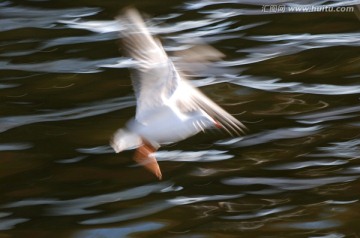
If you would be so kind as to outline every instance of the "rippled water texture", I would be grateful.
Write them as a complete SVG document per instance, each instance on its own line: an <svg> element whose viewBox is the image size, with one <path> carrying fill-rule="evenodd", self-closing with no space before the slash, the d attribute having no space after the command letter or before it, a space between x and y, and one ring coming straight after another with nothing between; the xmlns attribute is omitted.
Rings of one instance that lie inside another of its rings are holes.
<svg viewBox="0 0 360 238"><path fill-rule="evenodd" d="M355 237L360 236L360 118L360 30L359 1L324 1L204 0L174 1L0 1L0 164L0 237L195 237L324 237L328 238ZM211 98L244 123L249 129L244 137L230 138L224 133L214 130L162 148L156 153L165 178L158 182L154 176L132 162L133 150L115 154L108 144L110 136L135 114L135 104L128 69L134 63L119 53L117 32L121 27L113 20L121 8L131 4L151 16L151 31L160 36L170 55L201 39L219 50L227 56L204 71L200 66L193 81ZM354 11L300 13L262 11L264 6L277 3L289 7L305 5L310 6L354 7Z"/></svg>

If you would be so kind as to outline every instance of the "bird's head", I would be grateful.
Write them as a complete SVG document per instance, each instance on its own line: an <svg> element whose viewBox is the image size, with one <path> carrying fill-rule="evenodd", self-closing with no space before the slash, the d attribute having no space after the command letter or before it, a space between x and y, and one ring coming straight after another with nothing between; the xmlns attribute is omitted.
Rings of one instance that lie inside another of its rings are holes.
<svg viewBox="0 0 360 238"><path fill-rule="evenodd" d="M116 153L118 153L124 150L126 150L133 149L138 147L143 143L141 138L138 134L128 131L124 129L118 129L114 134L110 142L111 147L114 149Z"/></svg>

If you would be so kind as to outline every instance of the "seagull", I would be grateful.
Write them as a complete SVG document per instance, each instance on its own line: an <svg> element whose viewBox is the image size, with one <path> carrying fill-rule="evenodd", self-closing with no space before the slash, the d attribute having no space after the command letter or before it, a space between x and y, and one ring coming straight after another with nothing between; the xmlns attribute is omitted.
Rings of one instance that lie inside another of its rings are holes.
<svg viewBox="0 0 360 238"><path fill-rule="evenodd" d="M128 122L125 127L116 131L111 139L110 144L116 153L130 149L136 149L134 156L135 162L144 166L160 180L162 179L162 174L154 154L162 145L178 142L207 129L216 128L221 128L231 135L242 135L246 127L234 117L228 113L191 84L191 82L182 75L165 51L159 40L152 36L139 12L134 8L126 8L117 19L121 25L120 36L125 53L136 62L131 77L132 83L136 98L136 116Z"/></svg>

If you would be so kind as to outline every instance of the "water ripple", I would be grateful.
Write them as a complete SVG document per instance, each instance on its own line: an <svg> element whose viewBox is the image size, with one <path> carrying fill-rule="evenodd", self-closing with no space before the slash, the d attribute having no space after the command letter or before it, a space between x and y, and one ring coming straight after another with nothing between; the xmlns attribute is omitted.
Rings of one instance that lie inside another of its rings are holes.
<svg viewBox="0 0 360 238"><path fill-rule="evenodd" d="M0 89L5 89L17 87L20 85L16 84L0 84Z"/></svg>
<svg viewBox="0 0 360 238"><path fill-rule="evenodd" d="M29 143L11 143L1 144L0 142L0 151L9 151L16 150L14 151L25 150L31 148L33 145Z"/></svg>
<svg viewBox="0 0 360 238"><path fill-rule="evenodd" d="M43 50L51 47L69 45L77 44L92 43L104 41L113 40L117 39L117 34L113 33L104 33L102 34L94 34L83 36L77 36L61 37L53 39L47 40L49 41L42 42L42 46L37 50Z"/></svg>
<svg viewBox="0 0 360 238"><path fill-rule="evenodd" d="M97 206L104 204L135 199L144 197L152 193L156 192L160 192L164 189L172 185L171 183L167 182L161 182L163 183L150 184L136 187L132 188L122 191L112 193L79 198L67 200L47 199L29 199L15 202L2 206L4 208L15 208L29 206L47 205L50 206L47 212L48 215L52 216L77 215L98 213L100 211L93 209L89 210L89 208Z"/></svg>
<svg viewBox="0 0 360 238"><path fill-rule="evenodd" d="M273 170L295 170L309 167L318 166L333 166L347 164L348 162L344 160L333 160L327 159L329 160L323 160L305 161L289 163L278 165L271 166L266 169Z"/></svg>
<svg viewBox="0 0 360 238"><path fill-rule="evenodd" d="M81 224L92 225L105 224L123 221L127 221L131 219L148 216L155 213L171 208L175 206L191 204L203 201L214 201L230 199L241 197L243 195L215 195L211 196L203 196L181 197L175 197L175 198L163 201L149 202L150 203L141 204L141 206L133 208L129 208L117 213L102 217L98 217L93 219L89 219L81 222Z"/></svg>
<svg viewBox="0 0 360 238"><path fill-rule="evenodd" d="M131 237L133 233L135 236L135 233L144 232L149 232L162 229L162 228L166 225L160 222L137 222L126 226L113 228L101 228L87 229L84 231L78 232L73 236L71 237L75 238L104 237L109 238L130 237Z"/></svg>
<svg viewBox="0 0 360 238"><path fill-rule="evenodd" d="M292 43L292 46L302 47L305 49L309 49L321 47L328 47L333 46L344 45L359 46L360 44L359 40L360 33L356 32L350 32L352 33L332 34L287 34L277 35L249 36L246 38L263 42L283 42ZM269 46L272 47L272 45Z"/></svg>
<svg viewBox="0 0 360 238"><path fill-rule="evenodd" d="M103 154L114 153L114 150L108 145L103 145L105 146L100 146L88 148L81 148L75 149L79 152L85 154Z"/></svg>
<svg viewBox="0 0 360 238"><path fill-rule="evenodd" d="M33 72L59 73L97 73L102 71L98 68L102 65L112 64L116 62L118 58L101 59L97 60L91 59L84 59L78 58L76 59L69 59L55 60L37 63L17 64L12 63L9 61L0 61L0 70L13 70Z"/></svg>
<svg viewBox="0 0 360 238"><path fill-rule="evenodd" d="M156 152L155 155L158 161L171 161L192 162L207 162L220 161L230 159L234 157L235 156L227 154L228 151L215 150L193 151L183 151L179 150L167 151L162 150Z"/></svg>
<svg viewBox="0 0 360 238"><path fill-rule="evenodd" d="M40 114L17 116L0 117L0 132L6 131L10 129L25 125L42 122L69 120L84 118L99 115L136 105L133 96L128 96L130 97L115 98L86 105L69 109L52 112Z"/></svg>
<svg viewBox="0 0 360 238"><path fill-rule="evenodd" d="M359 176L340 176L336 177L332 177L314 178L305 179L285 178L287 177L282 178L250 177L241 177L225 179L224 178L223 183L227 185L238 186L251 185L256 184L267 185L271 187L275 187L282 190L301 190L310 189L326 185L337 183L341 183L350 182L356 180Z"/></svg>
<svg viewBox="0 0 360 238"><path fill-rule="evenodd" d="M261 209L256 211L256 212L248 214L235 215L231 216L222 216L223 219L236 220L245 220L262 217L279 213L291 210L295 208L295 206L279 206L279 207L267 209Z"/></svg>
<svg viewBox="0 0 360 238"><path fill-rule="evenodd" d="M13 228L18 224L23 223L29 220L28 218L3 218L5 219L0 219L0 230L9 230Z"/></svg>
<svg viewBox="0 0 360 238"><path fill-rule="evenodd" d="M236 38L240 38L243 34L240 32L263 25L269 22L263 21L265 22L261 22L244 25L234 28L230 28L231 23L226 23L218 24L213 26L200 28L195 31L188 32L180 34L173 36L167 36L166 39L170 39L182 44L187 43L189 44L194 43L194 39L200 38L208 42L213 43L220 40L225 39ZM164 32L161 27L161 33L172 33L170 32ZM231 36L229 33L237 33Z"/></svg>
<svg viewBox="0 0 360 238"><path fill-rule="evenodd" d="M306 156L315 157L330 157L347 158L352 159L356 158L360 158L360 139L355 139L351 140L342 142L331 142L329 146L318 147L318 152L309 154Z"/></svg>
<svg viewBox="0 0 360 238"><path fill-rule="evenodd" d="M337 95L360 94L360 85L342 85L320 84L306 84L298 82L280 82L279 83L280 79L268 79L265 77L258 77L246 75L241 75L241 76L226 74L224 80L225 80L234 84L267 91L294 93L318 94L323 95ZM230 66L243 66L241 65L257 62L260 60L258 59L241 59L243 60L228 62L221 63L219 64Z"/></svg>
<svg viewBox="0 0 360 238"><path fill-rule="evenodd" d="M349 114L352 113L359 113L360 111L360 106L358 105L354 105L356 106L351 105L351 106L332 108L334 109L327 109L323 111L317 112L312 112L294 116L288 118L297 120L302 123L307 124L315 124L328 121L335 120L344 119L354 117L359 115L357 114Z"/></svg>
<svg viewBox="0 0 360 238"><path fill-rule="evenodd" d="M340 226L343 224L339 221L333 220L320 220L318 221L298 222L292 222L282 223L275 225L275 227L288 228L304 230L308 230L321 229L319 230L326 229L335 228Z"/></svg>
<svg viewBox="0 0 360 238"><path fill-rule="evenodd" d="M69 20L59 20L59 23L65 24L68 28L81 29L99 33L104 33L117 32L122 29L118 21L113 20L101 21L85 21L77 19L71 19Z"/></svg>
<svg viewBox="0 0 360 238"><path fill-rule="evenodd" d="M53 10L47 9L46 14L44 14L44 9L40 9L28 7L24 7L16 6L17 7L9 6L2 6L0 9L0 15L5 18L0 20L1 31L7 31L17 29L21 29L27 27L46 28L55 27L55 23L60 19L63 19L89 16L97 14L101 9L95 8L87 8L87 7L67 9L61 9Z"/></svg>
<svg viewBox="0 0 360 238"><path fill-rule="evenodd" d="M229 139L218 141L214 144L229 146L234 147L244 147L262 144L283 139L290 139L304 137L316 134L325 127L319 126L313 126L315 127L293 128L284 128L266 131L255 134L249 135L239 138L239 140Z"/></svg>

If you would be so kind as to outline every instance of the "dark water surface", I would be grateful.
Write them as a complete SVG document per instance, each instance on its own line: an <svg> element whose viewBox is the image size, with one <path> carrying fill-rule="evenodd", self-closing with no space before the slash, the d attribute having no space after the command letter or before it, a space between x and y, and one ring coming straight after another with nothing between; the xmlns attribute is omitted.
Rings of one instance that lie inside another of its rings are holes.
<svg viewBox="0 0 360 238"><path fill-rule="evenodd" d="M264 4L281 3L288 8L301 3L310 6L354 7L359 1L255 1L235 0L213 1L209 0L169 1L29 1L0 1L0 190L0 237L191 237L195 238L220 237L318 237L335 238L360 236L360 100L360 20L358 11L299 13L262 11ZM229 138L224 133L212 131L161 149L157 155L165 178L160 182L145 170L132 163L133 150L115 154L107 144L112 133L134 115L135 103L128 70L129 61L119 54L117 43L117 25L112 21L120 9L130 4L134 5L154 18L152 30L160 34L165 45L170 52L199 37L228 55L195 81L207 95L245 123L250 131L243 138Z"/></svg>

